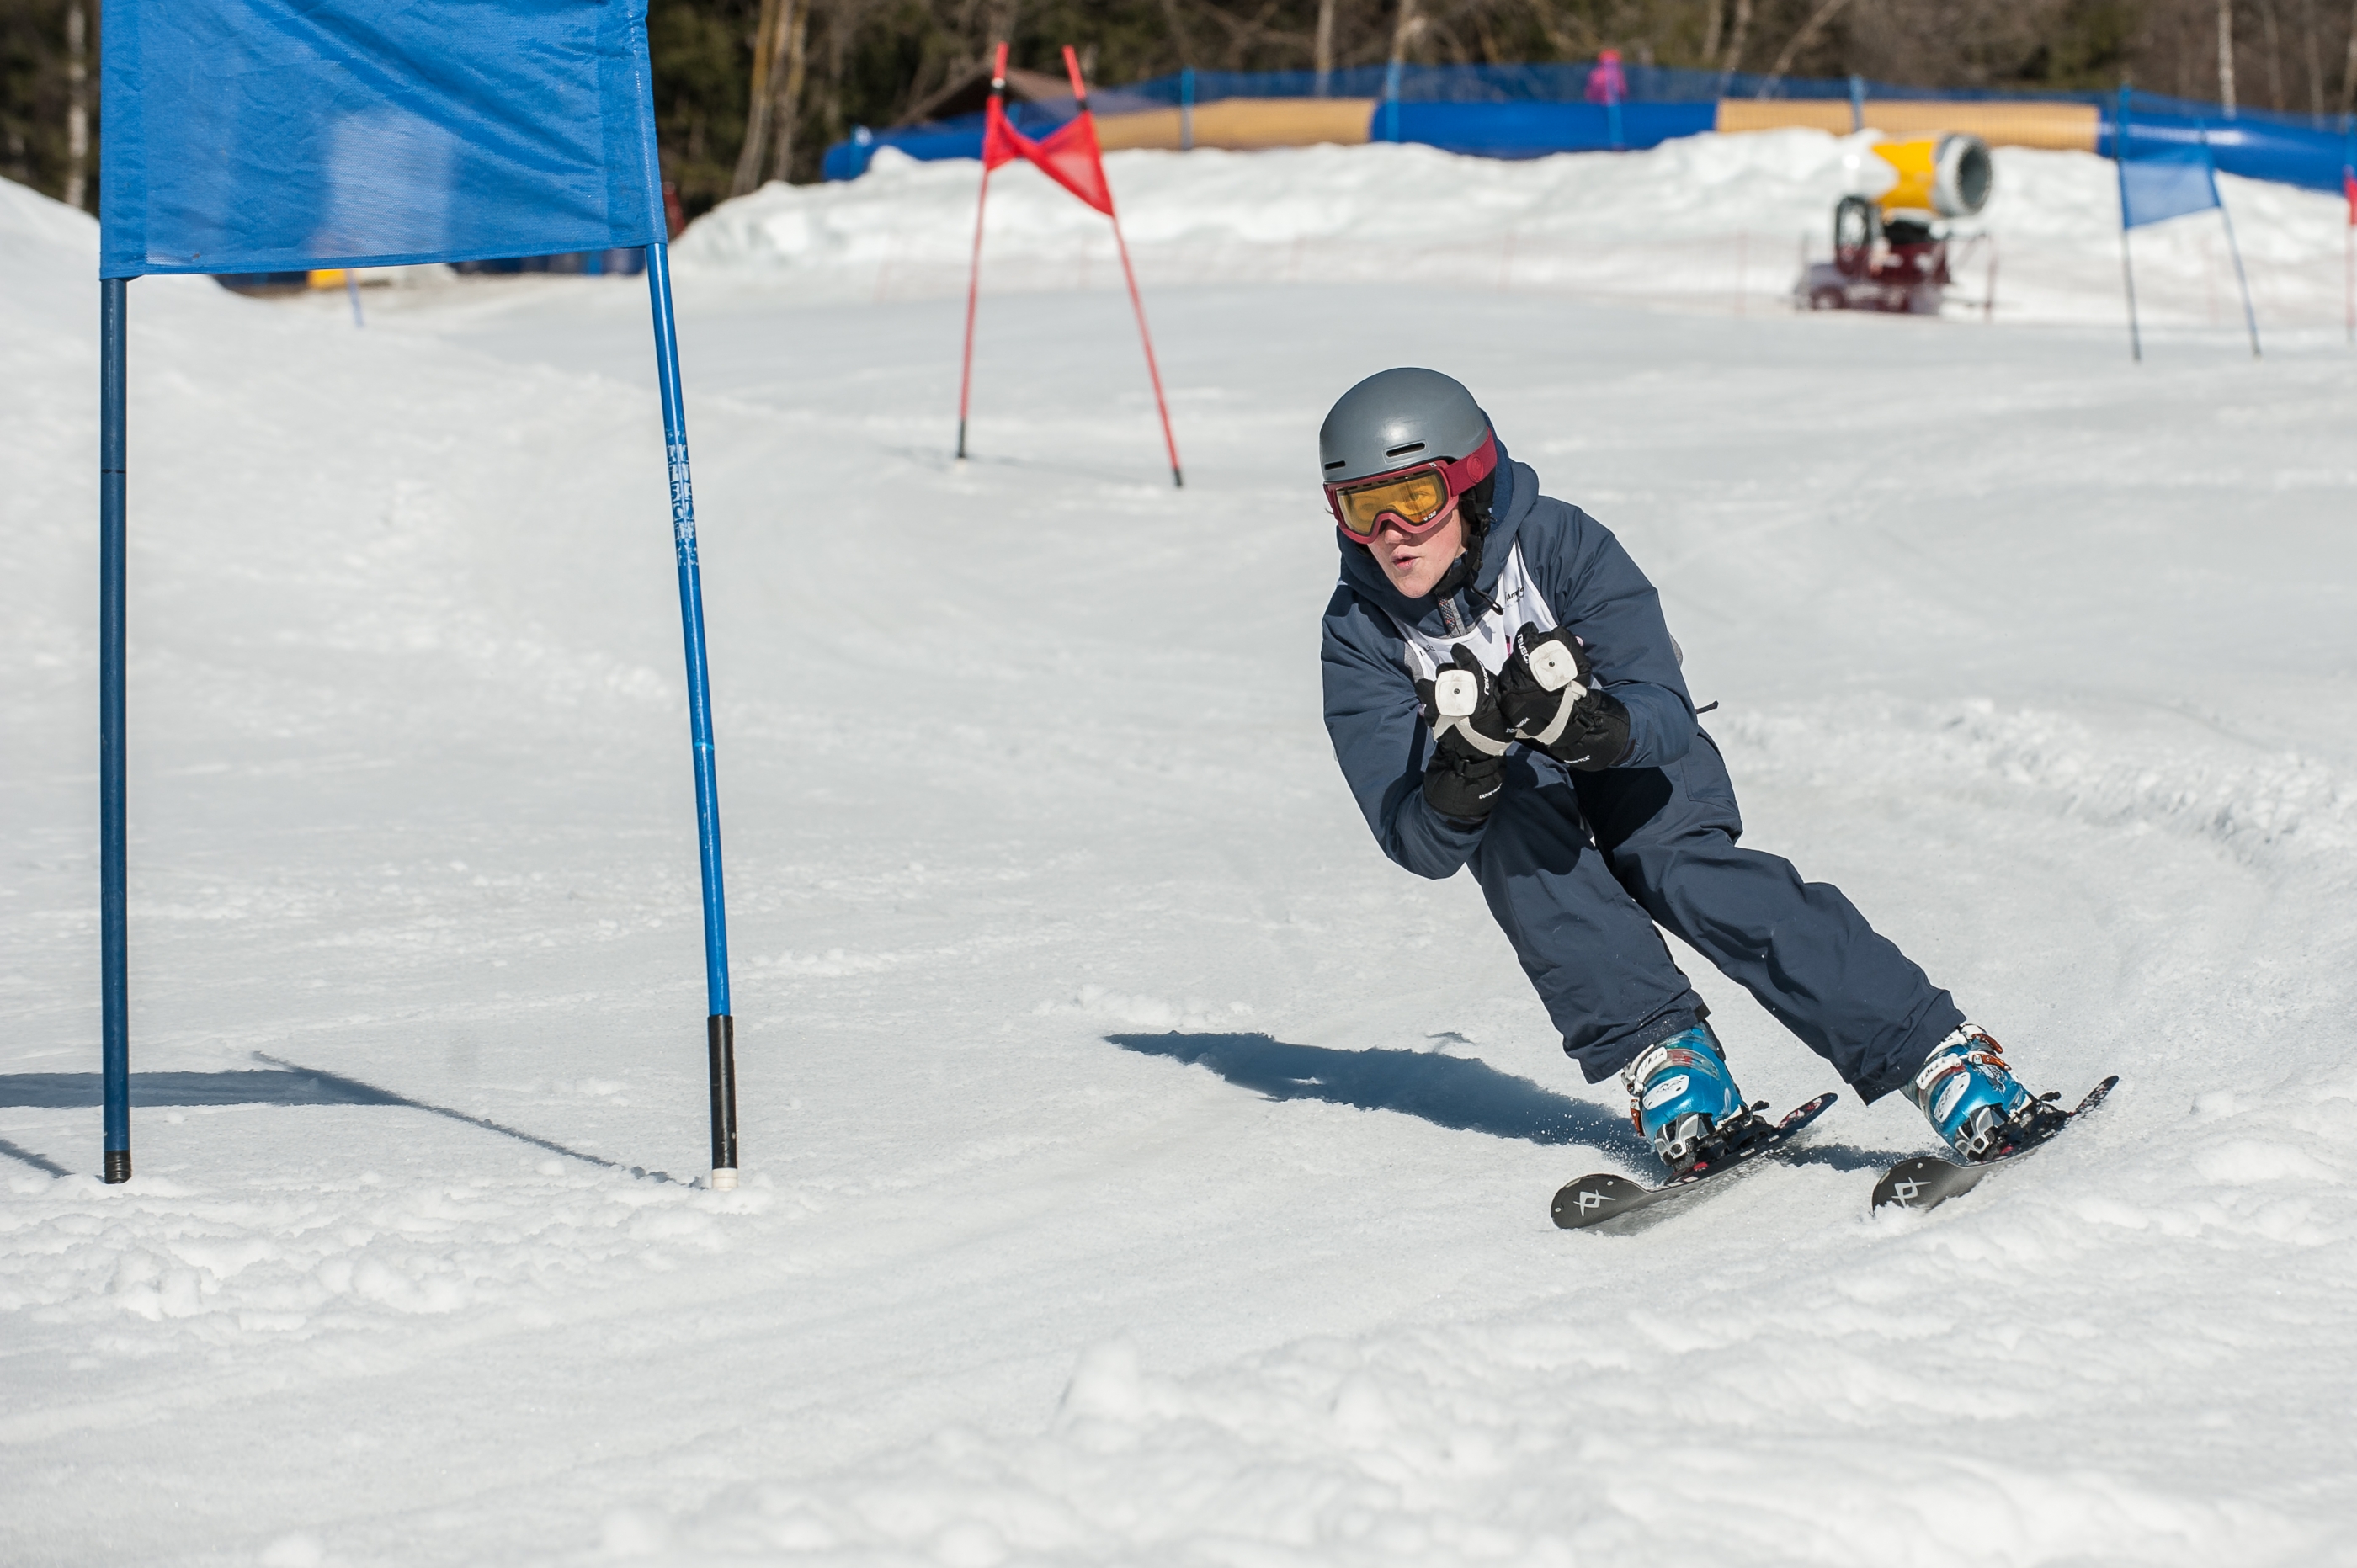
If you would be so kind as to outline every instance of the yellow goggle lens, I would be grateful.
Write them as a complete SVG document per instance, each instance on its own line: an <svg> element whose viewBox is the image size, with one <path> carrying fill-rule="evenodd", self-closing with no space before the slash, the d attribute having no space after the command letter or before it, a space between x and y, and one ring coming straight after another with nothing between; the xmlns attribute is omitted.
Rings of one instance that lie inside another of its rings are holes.
<svg viewBox="0 0 2357 1568"><path fill-rule="evenodd" d="M1352 532L1367 536L1375 532L1383 514L1394 513L1414 527L1428 521L1445 509L1449 499L1446 484L1438 473L1428 470L1341 493L1339 498L1345 521Z"/></svg>

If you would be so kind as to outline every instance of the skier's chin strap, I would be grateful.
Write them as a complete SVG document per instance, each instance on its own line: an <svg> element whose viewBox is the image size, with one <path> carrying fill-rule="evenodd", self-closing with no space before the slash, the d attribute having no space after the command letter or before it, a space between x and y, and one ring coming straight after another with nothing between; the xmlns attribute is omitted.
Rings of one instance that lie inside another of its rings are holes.
<svg viewBox="0 0 2357 1568"><path fill-rule="evenodd" d="M1497 601L1476 585L1481 568L1484 546L1491 521L1491 503L1495 495L1496 476L1494 471L1459 497L1458 505L1465 542L1463 550L1431 591L1436 600L1444 602L1462 591L1482 615L1500 612Z"/></svg>

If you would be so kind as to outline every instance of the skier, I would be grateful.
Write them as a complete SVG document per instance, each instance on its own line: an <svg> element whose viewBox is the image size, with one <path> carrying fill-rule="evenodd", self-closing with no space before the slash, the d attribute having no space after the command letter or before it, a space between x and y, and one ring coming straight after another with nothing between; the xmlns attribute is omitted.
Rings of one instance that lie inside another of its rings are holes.
<svg viewBox="0 0 2357 1568"><path fill-rule="evenodd" d="M1998 1045L1830 885L1803 882L1788 861L1737 844L1742 827L1724 760L1697 720L1654 589L1609 531L1579 509L1540 494L1534 470L1511 459L1468 389L1432 370L1399 368L1371 376L1340 397L1319 431L1324 492L1340 530L1341 579L1324 613L1321 653L1326 721L1338 760L1376 839L1394 862L1436 880L1470 865L1489 905L1588 1082L1620 1073L1634 1124L1674 1177L1727 1158L1766 1130L1736 1086L1702 1003L1673 960L1656 924L1694 946L1832 1066L1868 1103L1895 1090L1908 1094L1943 1140L1968 1162L2001 1154L2034 1125L2043 1107L2012 1078Z"/></svg>

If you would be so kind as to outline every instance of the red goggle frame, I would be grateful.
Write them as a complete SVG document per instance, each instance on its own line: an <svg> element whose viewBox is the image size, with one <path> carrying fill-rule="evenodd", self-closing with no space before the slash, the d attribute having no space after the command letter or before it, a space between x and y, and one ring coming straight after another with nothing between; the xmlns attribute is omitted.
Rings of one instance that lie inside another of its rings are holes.
<svg viewBox="0 0 2357 1568"><path fill-rule="evenodd" d="M1327 499L1340 529L1353 541L1363 543L1373 540L1386 517L1393 518L1412 540L1435 529L1453 500L1493 473L1498 459L1494 433L1486 431L1480 446L1462 458L1422 462L1379 476L1324 486Z"/></svg>

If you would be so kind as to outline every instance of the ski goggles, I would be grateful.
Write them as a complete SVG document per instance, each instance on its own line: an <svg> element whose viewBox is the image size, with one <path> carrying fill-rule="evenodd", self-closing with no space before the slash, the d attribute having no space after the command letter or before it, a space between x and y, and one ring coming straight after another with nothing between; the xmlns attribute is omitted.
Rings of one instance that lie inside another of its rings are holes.
<svg viewBox="0 0 2357 1568"><path fill-rule="evenodd" d="M1429 462L1364 480L1329 484L1324 487L1329 506L1342 532L1360 543L1372 542L1386 519L1392 520L1411 541L1436 531L1453 500L1493 472L1497 459L1494 434L1485 432L1481 444L1464 458Z"/></svg>

